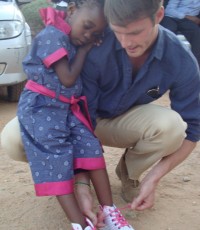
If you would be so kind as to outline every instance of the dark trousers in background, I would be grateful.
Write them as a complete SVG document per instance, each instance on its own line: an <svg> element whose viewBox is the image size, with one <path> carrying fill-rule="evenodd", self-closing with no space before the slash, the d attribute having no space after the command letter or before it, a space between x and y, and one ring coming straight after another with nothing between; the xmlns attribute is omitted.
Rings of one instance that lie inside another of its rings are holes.
<svg viewBox="0 0 200 230"><path fill-rule="evenodd" d="M182 19L170 18L172 17L165 16L161 23L161 25L168 29L176 34L179 33L183 34L189 42L190 42L192 51L198 62L200 67L200 26L196 24L192 21L186 18Z"/></svg>

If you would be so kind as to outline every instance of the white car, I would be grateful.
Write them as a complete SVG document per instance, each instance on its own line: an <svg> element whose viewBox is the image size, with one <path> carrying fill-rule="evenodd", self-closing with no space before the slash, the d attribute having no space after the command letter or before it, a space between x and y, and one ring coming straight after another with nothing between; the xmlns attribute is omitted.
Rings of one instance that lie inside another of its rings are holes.
<svg viewBox="0 0 200 230"><path fill-rule="evenodd" d="M0 86L6 86L7 90L8 100L11 101L18 101L20 93L24 86L26 80L26 76L23 71L22 64L23 59L27 54L29 50L31 43L31 31L29 25L25 22L25 18L19 8L20 1L12 0L0 0Z"/></svg>

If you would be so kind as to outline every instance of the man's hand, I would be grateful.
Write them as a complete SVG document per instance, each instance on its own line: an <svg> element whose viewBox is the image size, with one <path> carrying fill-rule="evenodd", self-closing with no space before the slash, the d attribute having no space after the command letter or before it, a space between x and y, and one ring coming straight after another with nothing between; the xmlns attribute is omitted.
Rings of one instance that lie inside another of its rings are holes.
<svg viewBox="0 0 200 230"><path fill-rule="evenodd" d="M157 184L156 183L152 183L148 177L144 178L140 185L140 190L139 195L135 198L134 198L132 203L131 206L132 209L139 211L145 210L145 209L153 207L155 198L155 193Z"/></svg>
<svg viewBox="0 0 200 230"><path fill-rule="evenodd" d="M197 16L192 16L186 15L185 18L187 18L189 20L193 21L195 24L200 25L200 18L196 17Z"/></svg>
<svg viewBox="0 0 200 230"><path fill-rule="evenodd" d="M191 153L195 147L196 143L185 139L179 149L173 153L167 156L162 158L148 173L141 182L139 195L133 201L131 205L132 209L140 211L145 209L150 208L154 205L155 195L156 188L160 180L168 173L187 158Z"/></svg>

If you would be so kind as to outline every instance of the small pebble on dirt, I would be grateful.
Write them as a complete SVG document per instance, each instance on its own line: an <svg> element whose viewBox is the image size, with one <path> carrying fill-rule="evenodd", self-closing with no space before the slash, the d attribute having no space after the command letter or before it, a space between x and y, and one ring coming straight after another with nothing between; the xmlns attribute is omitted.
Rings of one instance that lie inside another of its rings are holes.
<svg viewBox="0 0 200 230"><path fill-rule="evenodd" d="M191 181L190 177L186 176L184 176L183 179L184 182L188 182Z"/></svg>

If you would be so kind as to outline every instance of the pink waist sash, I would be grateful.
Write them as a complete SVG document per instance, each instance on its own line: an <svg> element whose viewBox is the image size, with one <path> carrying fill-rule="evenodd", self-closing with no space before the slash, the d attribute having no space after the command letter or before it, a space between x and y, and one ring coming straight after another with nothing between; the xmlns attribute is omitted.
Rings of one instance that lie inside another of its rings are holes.
<svg viewBox="0 0 200 230"><path fill-rule="evenodd" d="M87 101L86 97L84 96L80 96L79 98L75 98L73 95L71 98L68 98L62 95L60 95L59 94L58 99L63 102L68 103L71 105L70 107L72 111L72 112L88 129L93 133L94 133L91 121L88 110ZM25 86L25 88L34 92L39 93L45 96L52 98L56 98L56 92L53 91L29 79ZM78 103L79 101L83 101L85 115L81 112L80 107Z"/></svg>

